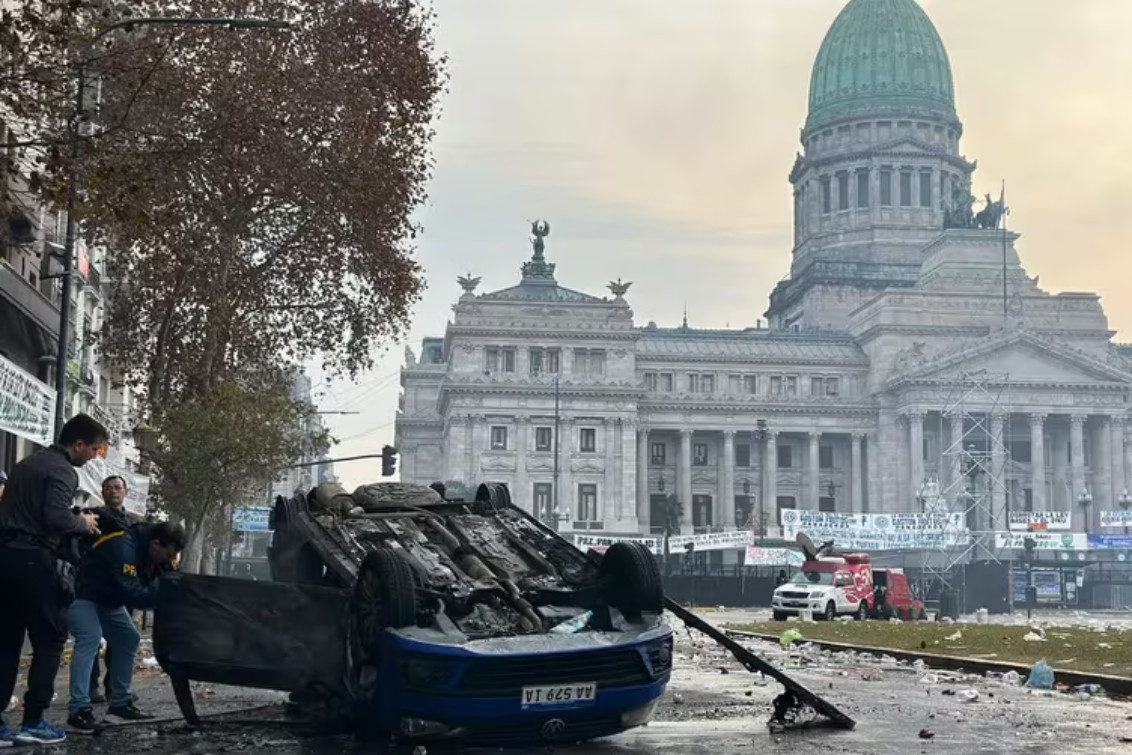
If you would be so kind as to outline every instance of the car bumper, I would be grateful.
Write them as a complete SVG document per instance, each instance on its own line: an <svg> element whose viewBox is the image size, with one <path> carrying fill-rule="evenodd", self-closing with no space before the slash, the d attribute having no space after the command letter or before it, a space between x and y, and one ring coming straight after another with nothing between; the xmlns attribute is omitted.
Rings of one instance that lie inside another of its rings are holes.
<svg viewBox="0 0 1132 755"><path fill-rule="evenodd" d="M790 614L797 614L803 611L822 612L829 600L822 597L822 599L791 600L782 600L776 599L772 601L772 609L774 612Z"/></svg>

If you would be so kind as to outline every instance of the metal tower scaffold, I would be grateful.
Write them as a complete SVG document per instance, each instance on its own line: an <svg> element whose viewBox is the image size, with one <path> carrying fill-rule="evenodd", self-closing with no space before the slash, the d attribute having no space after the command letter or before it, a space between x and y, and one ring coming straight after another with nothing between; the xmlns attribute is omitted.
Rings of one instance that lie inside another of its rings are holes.
<svg viewBox="0 0 1132 755"><path fill-rule="evenodd" d="M944 419L948 434L942 442L941 465L938 476L925 482L920 495L928 526L937 534L934 553L925 553L924 570L948 586L956 565L973 561L1001 562L1009 543L999 543L996 533L1009 531L1007 473L1010 462L1008 443L1011 433L1009 390L1009 374L981 370L962 372L949 382L953 392L941 413L940 437L944 438Z"/></svg>

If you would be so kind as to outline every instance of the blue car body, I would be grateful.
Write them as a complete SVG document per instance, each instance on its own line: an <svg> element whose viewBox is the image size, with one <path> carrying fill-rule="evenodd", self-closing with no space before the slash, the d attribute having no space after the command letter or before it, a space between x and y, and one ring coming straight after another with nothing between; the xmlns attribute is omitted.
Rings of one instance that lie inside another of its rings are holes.
<svg viewBox="0 0 1132 755"><path fill-rule="evenodd" d="M672 630L659 620L639 631L587 632L570 635L534 635L486 639L451 645L438 633L415 629L386 631L380 671L380 688L370 709L375 725L406 738L457 737L469 743L509 746L578 741L611 735L647 723L670 678L672 663ZM564 700L542 704L524 701L523 688L585 688L594 685L593 700Z"/></svg>

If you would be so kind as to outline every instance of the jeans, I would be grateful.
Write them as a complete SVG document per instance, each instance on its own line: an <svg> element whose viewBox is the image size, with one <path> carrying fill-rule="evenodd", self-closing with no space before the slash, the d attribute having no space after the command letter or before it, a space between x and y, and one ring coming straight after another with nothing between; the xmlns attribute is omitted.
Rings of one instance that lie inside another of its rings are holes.
<svg viewBox="0 0 1132 755"><path fill-rule="evenodd" d="M98 690L100 682L100 665L98 656L96 651L92 666L91 683L90 694L93 696ZM109 671L112 661L111 650L108 644L103 654L105 665L107 669L107 673L102 682L105 687L106 697L109 698L110 694L110 680Z"/></svg>
<svg viewBox="0 0 1132 755"><path fill-rule="evenodd" d="M32 660L27 679L27 692L24 698L23 724L34 725L39 723L54 697L54 685L67 635L66 610L61 601L55 576L55 555L51 551L36 547L26 547L10 543L0 545L0 593L5 601L0 615L0 710L8 706L16 685L25 635L31 640Z"/></svg>
<svg viewBox="0 0 1132 755"><path fill-rule="evenodd" d="M69 713L92 708L90 697L91 691L90 681L93 666L103 635L113 652L108 661L107 675L109 679L111 707L126 707L133 699L131 688L135 657L140 641L140 635L126 607L107 608L86 600L76 600L69 610L68 618L71 632L75 639L70 672L70 694Z"/></svg>

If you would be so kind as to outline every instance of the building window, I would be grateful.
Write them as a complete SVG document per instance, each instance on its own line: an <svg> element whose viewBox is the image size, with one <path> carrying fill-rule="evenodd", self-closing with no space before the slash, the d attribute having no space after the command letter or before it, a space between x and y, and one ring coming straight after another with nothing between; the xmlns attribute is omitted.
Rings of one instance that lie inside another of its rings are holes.
<svg viewBox="0 0 1132 755"><path fill-rule="evenodd" d="M729 375L729 393L732 395L740 395L742 392L742 375Z"/></svg>
<svg viewBox="0 0 1132 755"><path fill-rule="evenodd" d="M836 397L840 395L840 382L838 377L829 377L824 379L824 385L825 395L828 397Z"/></svg>
<svg viewBox="0 0 1132 755"><path fill-rule="evenodd" d="M712 496L703 494L693 495L693 527L698 528L709 528L713 526Z"/></svg>
<svg viewBox="0 0 1132 755"><path fill-rule="evenodd" d="M650 453L651 465L656 466L666 466L666 444L662 442L653 442L651 444Z"/></svg>
<svg viewBox="0 0 1132 755"><path fill-rule="evenodd" d="M819 499L819 512L827 512L831 513L836 511L836 502L834 497L822 496Z"/></svg>
<svg viewBox="0 0 1132 755"><path fill-rule="evenodd" d="M714 379L714 375L707 374L701 376L701 389L703 393L714 393L715 388Z"/></svg>
<svg viewBox="0 0 1132 755"><path fill-rule="evenodd" d="M891 207L893 203L892 169L881 169L880 174L880 206Z"/></svg>
<svg viewBox="0 0 1132 755"><path fill-rule="evenodd" d="M824 469L834 469L834 450L832 446L826 445L821 445L819 448L819 468Z"/></svg>
<svg viewBox="0 0 1132 755"><path fill-rule="evenodd" d="M822 210L823 214L830 214L832 205L831 200L831 180L829 176L823 176L820 180L820 193Z"/></svg>
<svg viewBox="0 0 1132 755"><path fill-rule="evenodd" d="M552 450L553 427L537 427L535 430L535 450L538 452L548 452Z"/></svg>
<svg viewBox="0 0 1132 755"><path fill-rule="evenodd" d="M797 376L786 376L784 385L785 387L785 394L788 396L796 396L798 392L798 380Z"/></svg>
<svg viewBox="0 0 1132 755"><path fill-rule="evenodd" d="M748 444L736 444L734 447L734 463L736 467L751 467L751 446Z"/></svg>
<svg viewBox="0 0 1132 755"><path fill-rule="evenodd" d="M820 377L811 378L811 396L822 396L824 393L824 380Z"/></svg>
<svg viewBox="0 0 1132 755"><path fill-rule="evenodd" d="M700 376L697 374L688 374L688 393L698 393L700 389Z"/></svg>
<svg viewBox="0 0 1132 755"><path fill-rule="evenodd" d="M580 446L581 453L596 453L596 428L580 428L580 436L579 440Z"/></svg>
<svg viewBox="0 0 1132 755"><path fill-rule="evenodd" d="M905 170L900 173L900 205L903 207L912 207L912 175L911 171Z"/></svg>
<svg viewBox="0 0 1132 755"><path fill-rule="evenodd" d="M932 175L930 170L925 170L920 173L920 206L923 208L932 208Z"/></svg>
<svg viewBox="0 0 1132 755"><path fill-rule="evenodd" d="M838 207L839 211L848 211L850 206L849 189L849 174L846 172L842 172L837 175L838 181Z"/></svg>
<svg viewBox="0 0 1132 755"><path fill-rule="evenodd" d="M535 348L530 351L529 357L530 375L551 374L557 374L560 369L560 352L556 349L547 349Z"/></svg>
<svg viewBox="0 0 1132 755"><path fill-rule="evenodd" d="M597 486L594 484L578 484L578 494L577 519L582 522L594 522L598 520Z"/></svg>
<svg viewBox="0 0 1132 755"><path fill-rule="evenodd" d="M770 395L781 395L783 391L783 379L779 376L772 376L770 379Z"/></svg>
<svg viewBox="0 0 1132 755"><path fill-rule="evenodd" d="M495 373L500 371L500 350L495 348L488 348L485 352L486 357L485 366L485 371L489 373Z"/></svg>
<svg viewBox="0 0 1132 755"><path fill-rule="evenodd" d="M781 444L777 446L777 467L781 469L788 469L793 467L793 447L785 444Z"/></svg>
<svg viewBox="0 0 1132 755"><path fill-rule="evenodd" d="M662 373L660 376L660 388L662 392L670 393L674 392L674 375L671 373Z"/></svg>
<svg viewBox="0 0 1132 755"><path fill-rule="evenodd" d="M539 519L545 523L553 522L554 517L552 497L553 495L553 488L551 483L535 483L533 486L533 494L532 498L533 506L533 514Z"/></svg>
<svg viewBox="0 0 1132 755"><path fill-rule="evenodd" d="M656 392L658 384L657 375L656 373L645 373L644 378L645 389L649 392Z"/></svg>
<svg viewBox="0 0 1132 755"><path fill-rule="evenodd" d="M758 380L757 375L743 375L743 392L748 395L753 395L757 394L758 384Z"/></svg>
<svg viewBox="0 0 1132 755"><path fill-rule="evenodd" d="M870 205L870 174L867 168L857 171L857 207L860 209L867 209Z"/></svg>
<svg viewBox="0 0 1132 755"><path fill-rule="evenodd" d="M508 428L501 426L492 426L490 432L490 446L492 450L507 450Z"/></svg>
<svg viewBox="0 0 1132 755"><path fill-rule="evenodd" d="M574 352L574 370L576 375L590 377L598 377L604 375L605 371L605 352L602 350L594 350L576 349Z"/></svg>
<svg viewBox="0 0 1132 755"><path fill-rule="evenodd" d="M1023 492L1024 494L1024 501L1023 506L1025 511L1029 512L1033 512L1033 508L1034 504L1033 499L1033 488L1024 488Z"/></svg>
<svg viewBox="0 0 1132 755"><path fill-rule="evenodd" d="M1032 459L1032 447L1030 441L1015 440L1009 443L1009 449L1010 457L1013 461L1021 463L1030 463Z"/></svg>
<svg viewBox="0 0 1132 755"><path fill-rule="evenodd" d="M708 445L703 443L693 444L693 466L708 466Z"/></svg>

